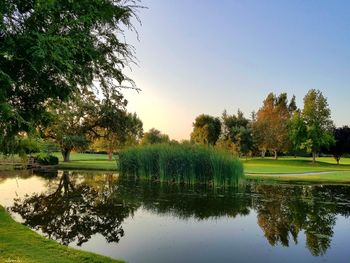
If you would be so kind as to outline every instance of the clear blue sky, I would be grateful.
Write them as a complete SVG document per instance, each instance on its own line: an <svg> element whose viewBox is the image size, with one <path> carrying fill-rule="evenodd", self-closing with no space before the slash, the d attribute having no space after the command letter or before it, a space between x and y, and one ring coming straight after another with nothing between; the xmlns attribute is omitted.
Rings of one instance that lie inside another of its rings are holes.
<svg viewBox="0 0 350 263"><path fill-rule="evenodd" d="M128 91L124 93L129 101L129 111L136 111L143 121L145 130L154 127L168 134L174 139L188 139L196 116L202 113L219 116L225 108L230 113L235 113L239 107L248 117L253 110L258 110L263 100L269 92L287 92L291 98L294 93L297 97L298 106L302 108L302 99L310 88L320 89L327 98L332 111L332 117L336 125L350 124L350 1L312 0L222 0L218 1L194 0L145 0L141 3L149 8L140 11L142 25L138 27L140 42L136 41L133 35L127 34L127 42L134 44L139 65L132 67L131 76L142 90L139 94Z"/></svg>

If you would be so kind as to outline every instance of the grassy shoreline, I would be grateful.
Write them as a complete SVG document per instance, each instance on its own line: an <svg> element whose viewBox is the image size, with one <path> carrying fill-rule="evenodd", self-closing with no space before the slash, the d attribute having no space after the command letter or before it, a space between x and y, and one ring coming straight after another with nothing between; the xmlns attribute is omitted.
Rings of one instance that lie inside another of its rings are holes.
<svg viewBox="0 0 350 263"><path fill-rule="evenodd" d="M293 182L325 183L331 183L350 184L350 158L343 158L341 164L337 165L334 159L329 157L324 157L318 158L318 161L314 164L312 163L311 158L304 158L300 157L296 158L292 157L285 157L278 160L256 158L244 161L243 162L245 169L245 177L247 180L270 181Z"/></svg>
<svg viewBox="0 0 350 263"><path fill-rule="evenodd" d="M41 262L46 263L55 262L62 263L85 262L115 263L122 262L106 257L92 253L74 249L61 245L54 241L45 238L21 224L14 221L4 208L0 206L0 262L19 262L24 263Z"/></svg>
<svg viewBox="0 0 350 263"><path fill-rule="evenodd" d="M333 184L350 184L350 172L346 171L338 171L340 172L335 172L324 174L316 174L308 175L310 174L294 175L276 175L258 174L254 175L250 174L245 176L246 180L264 181L287 182L295 182L310 183Z"/></svg>
<svg viewBox="0 0 350 263"><path fill-rule="evenodd" d="M251 158L247 160L243 159L241 160L244 166L245 178L249 180L289 181L332 183L350 183L350 158L341 158L341 165L337 165L334 159L330 157L320 157L315 164L312 163L311 158L303 157L282 157L277 160L274 160L270 158L265 158L263 159L258 157L256 158ZM62 162L62 158L60 153L54 154L61 159L57 169L86 170L113 171L118 171L117 161L114 159L109 162L107 154L96 154L74 153L71 154L71 161L66 163ZM330 172L326 174L321 174L324 172ZM307 173L316 173L314 174L305 174ZM2 166L0 170L4 170Z"/></svg>

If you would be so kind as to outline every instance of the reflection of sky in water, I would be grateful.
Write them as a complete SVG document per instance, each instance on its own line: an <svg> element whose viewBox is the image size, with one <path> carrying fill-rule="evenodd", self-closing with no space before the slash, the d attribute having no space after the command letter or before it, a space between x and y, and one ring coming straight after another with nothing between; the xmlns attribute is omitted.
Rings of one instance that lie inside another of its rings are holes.
<svg viewBox="0 0 350 263"><path fill-rule="evenodd" d="M280 245L273 247L269 245L256 221L256 214L253 210L248 216L239 216L232 218L225 217L213 220L207 220L199 221L194 219L182 220L169 216L157 215L140 208L135 214L134 218L129 218L122 224L126 234L118 244L108 244L101 235L94 236L90 242L83 244L82 249L91 251L112 257L123 259L129 262L204 262L267 262L275 263L314 262L327 262L346 263L350 257L350 252L348 248L348 241L350 237L350 227L349 220L342 217L336 224L332 247L325 256L313 257L305 247L305 236L300 232L297 245L291 242L288 248Z"/></svg>
<svg viewBox="0 0 350 263"><path fill-rule="evenodd" d="M350 257L350 251L347 244L350 239L350 220L342 215L337 215L330 246L324 256L313 256L306 247L305 229L299 232L296 245L290 236L289 246L285 247L280 244L271 246L267 240L264 231L258 223L258 210L251 208L248 215L238 215L234 217L222 216L200 220L193 217L179 219L174 209L167 213L160 213L141 205L132 216L126 217L122 223L125 234L118 243L107 243L105 237L101 234L94 234L91 239L80 247L73 243L69 246L94 252L115 258L123 259L130 262L258 262L347 262ZM37 176L8 176L0 181L0 204L9 208L13 203L13 198L48 191L53 192L57 183ZM81 177L74 181L82 183ZM341 196L342 203L346 196Z"/></svg>
<svg viewBox="0 0 350 263"><path fill-rule="evenodd" d="M24 179L16 176L14 176L7 179L0 183L0 201L2 206L8 207L13 204L13 199L17 197L23 198L26 194L30 195L34 193L39 193L44 192L47 188L47 180L36 176L29 177Z"/></svg>

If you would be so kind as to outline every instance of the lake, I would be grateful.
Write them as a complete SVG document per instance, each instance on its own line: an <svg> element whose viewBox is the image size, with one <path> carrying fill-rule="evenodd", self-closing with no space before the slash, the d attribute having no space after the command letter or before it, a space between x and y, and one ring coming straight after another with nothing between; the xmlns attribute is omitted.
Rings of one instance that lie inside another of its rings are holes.
<svg viewBox="0 0 350 263"><path fill-rule="evenodd" d="M134 263L143 262L251 262L349 262L350 256L349 242L350 238L350 186L342 185L317 185L250 182L243 183L237 188L225 189L206 186L187 186L153 183L142 181L123 181L114 172L76 172L60 171L48 174L33 173L26 171L20 172L0 172L0 204L6 207L14 218L43 235L66 245Z"/></svg>

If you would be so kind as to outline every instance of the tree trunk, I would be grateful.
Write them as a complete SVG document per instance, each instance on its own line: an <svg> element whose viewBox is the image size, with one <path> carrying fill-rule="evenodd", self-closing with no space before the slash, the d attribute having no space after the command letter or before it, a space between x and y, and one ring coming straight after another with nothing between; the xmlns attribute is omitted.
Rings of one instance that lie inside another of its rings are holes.
<svg viewBox="0 0 350 263"><path fill-rule="evenodd" d="M63 161L65 162L69 162L70 160L70 156L71 150L65 149L66 150L62 150L62 153L61 151L63 157Z"/></svg>
<svg viewBox="0 0 350 263"><path fill-rule="evenodd" d="M278 159L278 155L277 151L274 151L274 159L277 160Z"/></svg>
<svg viewBox="0 0 350 263"><path fill-rule="evenodd" d="M340 159L340 157L336 157L337 165L339 165Z"/></svg>
<svg viewBox="0 0 350 263"><path fill-rule="evenodd" d="M312 154L312 158L313 160L312 161L314 165L316 161L316 152L313 152Z"/></svg>

